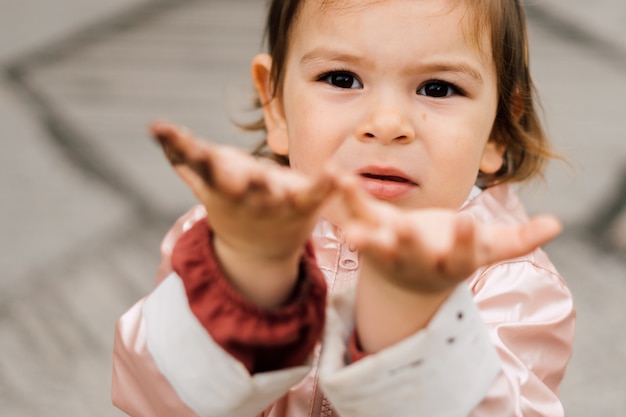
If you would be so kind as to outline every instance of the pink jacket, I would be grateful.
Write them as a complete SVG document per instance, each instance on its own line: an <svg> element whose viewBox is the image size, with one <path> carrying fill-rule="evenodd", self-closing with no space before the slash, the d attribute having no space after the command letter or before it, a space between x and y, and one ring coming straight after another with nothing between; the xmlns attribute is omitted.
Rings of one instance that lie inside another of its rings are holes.
<svg viewBox="0 0 626 417"><path fill-rule="evenodd" d="M119 320L115 337L112 397L114 404L132 416L282 417L319 416L430 416L535 416L556 417L565 415L557 394L570 356L574 333L574 307L570 292L544 253L537 250L523 257L489 266L478 271L454 292L426 328L396 345L354 363L346 362L346 347L353 329L352 300L359 259L337 236L337 228L323 220L318 223L313 238L318 265L324 275L330 293L322 342L306 362L283 369L252 374L208 333L191 309L181 278L171 269L170 256L177 239L206 213L198 206L180 219L165 237L162 246L163 257L155 290L135 305ZM484 191L462 208L482 222L516 224L527 218L521 203L508 185L500 185Z"/></svg>

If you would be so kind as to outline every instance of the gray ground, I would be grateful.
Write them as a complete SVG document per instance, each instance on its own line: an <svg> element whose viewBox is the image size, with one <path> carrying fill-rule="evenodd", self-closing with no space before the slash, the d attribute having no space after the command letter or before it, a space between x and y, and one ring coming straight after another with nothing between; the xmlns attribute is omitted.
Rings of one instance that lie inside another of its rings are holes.
<svg viewBox="0 0 626 417"><path fill-rule="evenodd" d="M257 139L237 132L228 119L249 120L257 115L247 111L250 99L248 60L260 48L263 2L259 0L0 0L0 156L2 197L0 215L0 415L16 417L120 416L109 401L112 332L116 318L151 287L158 258L158 242L174 218L194 203L191 195L173 174L144 131L149 120L165 116L219 141L250 147ZM555 212L566 224L565 234L546 248L573 291L578 307L578 333L573 361L563 386L562 397L569 417L623 417L626 413L626 69L626 4L621 0L546 0L528 2L533 72L543 101L550 135L571 164L553 163L545 185L522 190L531 212Z"/></svg>

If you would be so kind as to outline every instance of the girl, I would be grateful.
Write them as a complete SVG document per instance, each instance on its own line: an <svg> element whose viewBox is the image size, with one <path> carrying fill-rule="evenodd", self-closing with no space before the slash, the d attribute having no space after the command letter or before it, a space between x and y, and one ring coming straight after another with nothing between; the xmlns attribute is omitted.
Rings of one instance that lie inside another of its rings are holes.
<svg viewBox="0 0 626 417"><path fill-rule="evenodd" d="M571 353L574 315L571 294L539 246L558 235L559 223L549 216L529 220L509 184L539 175L542 162L551 155L534 112L523 13L518 0L273 0L268 14L269 53L253 58L252 75L262 106L269 150L289 161L290 169L230 149L197 141L190 133L169 124L152 126L171 163L203 204L179 220L164 240L157 288L121 318L116 332L113 391L114 403L132 416L524 416L563 416L557 392Z"/></svg>

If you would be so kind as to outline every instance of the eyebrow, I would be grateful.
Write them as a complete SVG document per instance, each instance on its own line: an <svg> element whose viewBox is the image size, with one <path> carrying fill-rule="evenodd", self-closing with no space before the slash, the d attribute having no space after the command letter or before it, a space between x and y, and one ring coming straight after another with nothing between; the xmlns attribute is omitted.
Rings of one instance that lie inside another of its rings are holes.
<svg viewBox="0 0 626 417"><path fill-rule="evenodd" d="M315 48L309 52L304 55L301 60L302 64L314 63L317 61L321 62L332 61L338 61L356 64L361 63L365 60L360 57L349 53L345 53L341 51L324 48Z"/></svg>
<svg viewBox="0 0 626 417"><path fill-rule="evenodd" d="M471 79L480 84L483 84L483 78L481 74L477 69L470 65L466 63L462 62L451 62L447 63L439 63L429 64L419 67L423 70L430 72L448 72L457 73L469 76Z"/></svg>
<svg viewBox="0 0 626 417"><path fill-rule="evenodd" d="M472 80L483 85L483 78L480 72L473 66L465 62L451 62L437 62L425 64L418 64L410 68L409 72L427 72L456 73L467 76ZM305 65L311 63L315 64L316 62L323 63L329 61L335 61L350 64L359 64L361 65L370 64L370 60L356 55L337 50L325 48L315 48L304 55L301 59L301 63Z"/></svg>

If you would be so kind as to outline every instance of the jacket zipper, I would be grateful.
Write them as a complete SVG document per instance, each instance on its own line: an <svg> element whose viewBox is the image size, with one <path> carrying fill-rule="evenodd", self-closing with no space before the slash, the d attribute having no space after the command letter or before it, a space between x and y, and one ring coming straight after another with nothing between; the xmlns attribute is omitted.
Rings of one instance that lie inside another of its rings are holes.
<svg viewBox="0 0 626 417"><path fill-rule="evenodd" d="M332 281L329 286L330 293L334 288L337 278L337 277L341 270L353 271L358 268L358 254L354 251L351 250L347 244L341 243L339 250L339 258ZM335 414L330 401L326 398L318 387L317 374L315 379L314 396L311 409L311 417L333 417ZM319 355L317 359L319 361Z"/></svg>

